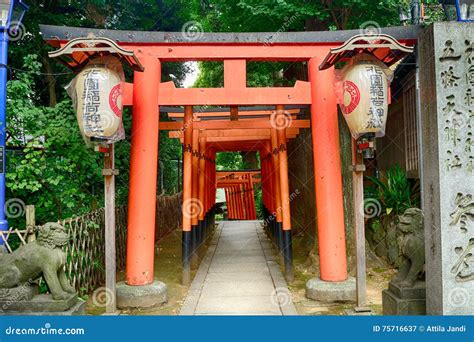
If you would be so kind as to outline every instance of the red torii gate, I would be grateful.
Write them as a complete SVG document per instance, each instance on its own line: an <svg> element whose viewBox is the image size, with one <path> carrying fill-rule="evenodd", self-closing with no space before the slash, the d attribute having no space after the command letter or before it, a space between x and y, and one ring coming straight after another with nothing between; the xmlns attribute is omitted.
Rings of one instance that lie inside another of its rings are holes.
<svg viewBox="0 0 474 342"><path fill-rule="evenodd" d="M257 220L254 196L254 184L261 182L261 178L255 176L260 176L260 171L226 171L228 172L217 171L217 188L222 188L225 190L227 207L228 209L229 219L252 220ZM243 202L242 206L243 210L242 213L235 215L236 209L234 205L235 197L236 197Z"/></svg>
<svg viewBox="0 0 474 342"><path fill-rule="evenodd" d="M192 172L193 152L199 149L200 139L193 134L193 130L270 129L270 139L236 144L229 139L218 144L226 150L259 149L262 156L262 181L276 196L263 195L265 206L269 209L280 208L289 213L288 186L286 164L286 129L274 131L270 120L242 120L234 121L218 120L207 123L202 121L193 122L193 106L246 106L265 105L276 106L279 113L283 113L286 105L310 105L314 166L320 264L320 278L325 281L340 282L348 278L347 270L344 221L336 96L334 91L335 77L334 68L322 71L318 69L331 48L339 46L360 31L273 33L222 34L205 32L199 39L188 41L182 33L114 31L71 27L41 26L43 37L51 46L62 47L72 39L92 35L113 39L124 49L132 51L143 67L143 72L135 71L133 84L126 84L122 103L133 106L126 278L127 285L147 285L153 282L156 188L159 129L182 130L185 147L184 160L184 184L200 184L197 179L199 175ZM178 61L224 61L224 88L176 88L173 82L161 82L161 63ZM309 81L297 81L293 87L249 88L246 83L246 61L290 61L307 62ZM185 106L184 122L159 122L159 106ZM417 31L412 27L382 28L383 33L389 34L403 43L415 44ZM183 241L190 241L194 217L183 217ZM206 198L204 211L213 205L211 199L215 191L215 167L209 166L209 176L214 182ZM197 197L200 190L186 186L183 190L183 201ZM204 139L201 148L208 153L208 164L215 157L216 145L206 144ZM291 224L289 214L279 218L284 233L290 236ZM88 61L89 55L84 53L73 56L75 65L79 67ZM309 123L295 119L289 129L307 127ZM272 172L274 164L284 169L277 172Z"/></svg>

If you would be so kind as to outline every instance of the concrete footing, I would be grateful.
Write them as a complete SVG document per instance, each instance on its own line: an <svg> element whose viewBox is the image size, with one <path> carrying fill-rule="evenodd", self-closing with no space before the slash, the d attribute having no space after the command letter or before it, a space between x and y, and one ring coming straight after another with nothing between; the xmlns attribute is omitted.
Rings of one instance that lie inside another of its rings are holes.
<svg viewBox="0 0 474 342"><path fill-rule="evenodd" d="M356 281L354 277L349 277L346 281L338 282L330 282L324 281L318 278L313 278L309 280L306 284L306 296L307 298L323 302L356 301Z"/></svg>
<svg viewBox="0 0 474 342"><path fill-rule="evenodd" d="M148 285L136 286L131 286L123 282L119 282L116 287L117 299L117 306L120 308L146 308L155 306L167 302L168 298L167 293L167 286L163 282L155 280L154 282Z"/></svg>

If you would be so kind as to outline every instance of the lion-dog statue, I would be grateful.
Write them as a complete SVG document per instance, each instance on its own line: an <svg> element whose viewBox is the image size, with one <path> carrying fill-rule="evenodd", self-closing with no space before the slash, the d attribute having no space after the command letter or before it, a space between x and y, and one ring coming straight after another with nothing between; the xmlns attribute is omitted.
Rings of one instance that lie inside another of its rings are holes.
<svg viewBox="0 0 474 342"><path fill-rule="evenodd" d="M43 276L51 293L54 300L61 300L66 299L76 292L67 279L64 268L66 261L66 253L61 249L69 240L69 235L64 227L56 223L47 223L39 229L37 239L20 247L10 254L4 254L0 255L0 297L8 296L15 288L19 288L25 284L30 283L41 276Z"/></svg>
<svg viewBox="0 0 474 342"><path fill-rule="evenodd" d="M397 235L399 244L401 259L401 263L397 274L392 280L393 283L397 284L401 287L413 287L416 281L423 275L425 260L424 235L424 220L422 211L417 208L408 208L403 214L398 217L397 230Z"/></svg>

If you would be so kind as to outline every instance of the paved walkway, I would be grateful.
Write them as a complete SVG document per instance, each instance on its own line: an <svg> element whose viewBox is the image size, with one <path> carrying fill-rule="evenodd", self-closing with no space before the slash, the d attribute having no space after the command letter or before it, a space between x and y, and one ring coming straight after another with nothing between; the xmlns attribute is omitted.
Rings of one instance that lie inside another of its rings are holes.
<svg viewBox="0 0 474 342"><path fill-rule="evenodd" d="M225 221L220 223L215 235L193 281L180 313L182 315L297 315L296 311L291 299L291 295L277 263L271 245L262 228L260 221Z"/></svg>

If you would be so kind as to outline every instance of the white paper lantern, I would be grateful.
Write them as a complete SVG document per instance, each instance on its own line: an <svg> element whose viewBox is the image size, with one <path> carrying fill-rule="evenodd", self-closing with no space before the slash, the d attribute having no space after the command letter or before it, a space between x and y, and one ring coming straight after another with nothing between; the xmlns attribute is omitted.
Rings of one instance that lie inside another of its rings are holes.
<svg viewBox="0 0 474 342"><path fill-rule="evenodd" d="M384 136L387 118L388 106L389 88L391 72L385 65L371 56L365 55L361 55L350 65L346 66L342 71L342 76L343 98L340 105L345 119L354 138L357 138L365 134L371 133L379 137Z"/></svg>
<svg viewBox="0 0 474 342"><path fill-rule="evenodd" d="M82 134L88 142L92 140L109 143L115 142L124 138L122 123L122 102L123 70L120 61L114 57L109 56L95 59L88 64L75 78L69 90L74 101L75 105L78 124Z"/></svg>

